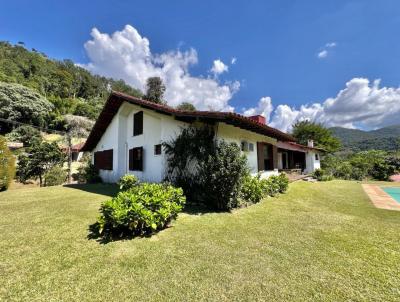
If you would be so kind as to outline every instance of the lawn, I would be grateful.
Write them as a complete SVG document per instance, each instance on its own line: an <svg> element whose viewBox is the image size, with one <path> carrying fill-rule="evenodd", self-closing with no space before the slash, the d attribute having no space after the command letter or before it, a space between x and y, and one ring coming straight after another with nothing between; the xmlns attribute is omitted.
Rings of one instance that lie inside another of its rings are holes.
<svg viewBox="0 0 400 302"><path fill-rule="evenodd" d="M400 301L400 212L374 209L358 182L334 181L324 183L297 182L290 185L289 192L276 198L269 198L256 205L230 213L181 214L173 226L150 238L140 238L103 244L87 238L89 225L95 221L100 203L116 191L111 185L94 185L75 188L60 187L19 189L0 193L0 301L7 301L175 301L207 300L212 301L306 301Z"/></svg>

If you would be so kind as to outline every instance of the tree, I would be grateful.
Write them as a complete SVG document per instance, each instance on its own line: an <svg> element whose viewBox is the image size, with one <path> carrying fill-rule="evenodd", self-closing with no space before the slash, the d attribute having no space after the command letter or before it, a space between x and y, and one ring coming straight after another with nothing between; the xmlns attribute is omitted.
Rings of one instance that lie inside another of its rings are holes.
<svg viewBox="0 0 400 302"><path fill-rule="evenodd" d="M8 148L6 143L6 139L4 137L0 136L0 191L2 191L7 190L11 182L15 175L15 159L11 152Z"/></svg>
<svg viewBox="0 0 400 302"><path fill-rule="evenodd" d="M42 126L46 125L46 121L51 110L55 107L40 94L33 90L18 84L11 84L0 82L0 118Z"/></svg>
<svg viewBox="0 0 400 302"><path fill-rule="evenodd" d="M24 147L30 147L34 144L43 142L42 141L42 137L40 131L38 130L33 127L27 125L23 125L16 128L6 135L7 139L11 141L16 141L24 143Z"/></svg>
<svg viewBox="0 0 400 302"><path fill-rule="evenodd" d="M187 102L183 102L176 107L176 108L180 110L187 111L196 111L196 107L192 104Z"/></svg>
<svg viewBox="0 0 400 302"><path fill-rule="evenodd" d="M25 182L30 179L35 179L39 178L40 186L42 186L43 182L43 175L55 166L62 165L65 159L65 154L63 153L55 142L51 143L44 142L42 143L34 144L33 146L27 149L27 153L21 154L18 157L18 169L17 174L18 178L21 182Z"/></svg>
<svg viewBox="0 0 400 302"><path fill-rule="evenodd" d="M299 121L294 124L292 134L297 140L300 144L307 145L308 140L314 140L315 146L321 148L330 153L340 150L341 145L340 141L332 135L332 132L321 124L306 120L304 121Z"/></svg>
<svg viewBox="0 0 400 302"><path fill-rule="evenodd" d="M165 85L163 83L161 78L159 77L151 77L147 79L147 85L146 83L147 89L145 99L152 102L160 104L164 103L163 98L164 93L166 89Z"/></svg>

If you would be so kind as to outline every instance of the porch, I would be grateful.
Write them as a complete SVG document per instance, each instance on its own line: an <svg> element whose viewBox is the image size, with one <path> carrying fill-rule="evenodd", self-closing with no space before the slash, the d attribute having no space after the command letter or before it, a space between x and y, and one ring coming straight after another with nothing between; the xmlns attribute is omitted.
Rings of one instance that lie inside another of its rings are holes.
<svg viewBox="0 0 400 302"><path fill-rule="evenodd" d="M306 150L301 150L299 146L293 146L285 143L279 142L275 145L267 143L261 142L257 142L257 148L258 170L259 172L264 171L280 171L289 174L299 175L303 174L306 169Z"/></svg>

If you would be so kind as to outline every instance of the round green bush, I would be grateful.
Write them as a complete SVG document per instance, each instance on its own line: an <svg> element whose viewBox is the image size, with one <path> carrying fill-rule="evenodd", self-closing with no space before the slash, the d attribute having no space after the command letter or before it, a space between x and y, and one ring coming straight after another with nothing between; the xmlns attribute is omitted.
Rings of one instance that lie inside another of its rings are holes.
<svg viewBox="0 0 400 302"><path fill-rule="evenodd" d="M243 181L241 189L241 199L245 201L246 202L254 203L258 203L262 198L266 196L266 195L263 189L263 183L262 185L263 180L260 179L260 175L259 174L256 176L246 175L243 179Z"/></svg>
<svg viewBox="0 0 400 302"><path fill-rule="evenodd" d="M186 199L181 188L176 188L172 186L163 184L157 184L143 183L133 187L130 190L121 192L115 197L106 201L101 205L100 212L101 214L97 222L96 231L99 235L108 238L129 237L146 235L165 228L181 211L185 203Z"/></svg>
<svg viewBox="0 0 400 302"><path fill-rule="evenodd" d="M131 189L139 184L139 182L138 178L134 175L127 174L127 175L121 177L118 183L119 186L121 191L126 191Z"/></svg>
<svg viewBox="0 0 400 302"><path fill-rule="evenodd" d="M60 185L64 184L67 178L67 172L60 166L54 166L47 172L46 172L44 177L45 179L44 186L53 186Z"/></svg>

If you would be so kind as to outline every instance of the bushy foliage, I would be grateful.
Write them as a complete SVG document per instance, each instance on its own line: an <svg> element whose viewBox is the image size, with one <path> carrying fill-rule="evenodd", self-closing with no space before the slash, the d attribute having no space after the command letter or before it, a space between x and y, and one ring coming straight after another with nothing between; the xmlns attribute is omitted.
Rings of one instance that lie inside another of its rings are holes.
<svg viewBox="0 0 400 302"><path fill-rule="evenodd" d="M341 146L340 140L333 136L332 132L321 124L306 120L304 121L299 121L294 124L292 134L297 140L300 144L307 145L308 140L313 140L316 146L322 148L328 152L334 152L339 150Z"/></svg>
<svg viewBox="0 0 400 302"><path fill-rule="evenodd" d="M274 196L279 193L283 193L287 191L288 187L289 181L287 177L283 172L277 176L273 175L267 178L261 178L259 174L255 176L247 175L244 179L241 189L241 197L243 201L251 203L257 203L263 198L270 196Z"/></svg>
<svg viewBox="0 0 400 302"><path fill-rule="evenodd" d="M58 126L57 130L63 130L63 125L58 125L57 120L60 121L64 115L69 114L85 116L91 119L97 118L111 89L138 97L142 97L142 93L138 90L128 85L122 80L115 80L96 75L92 75L87 69L80 67L70 60L59 61L50 59L44 54L34 50L30 51L22 46L18 45L13 45L7 42L0 42L0 82L13 83L17 83L32 89L48 100L51 104L53 109L47 112L49 115L49 127ZM25 105L29 108L34 105L27 101Z"/></svg>
<svg viewBox="0 0 400 302"><path fill-rule="evenodd" d="M159 77L152 77L148 78L146 83L147 89L146 93L144 97L147 100L152 102L161 104L164 103L163 98L166 88L161 78Z"/></svg>
<svg viewBox="0 0 400 302"><path fill-rule="evenodd" d="M43 183L43 175L53 167L58 165L62 165L66 157L55 142L51 143L43 142L34 145L26 149L26 153L23 153L18 156L18 165L17 176L20 182L25 182L30 179L35 179L39 178L41 187Z"/></svg>
<svg viewBox="0 0 400 302"><path fill-rule="evenodd" d="M262 182L264 194L270 196L274 196L279 193L283 193L287 191L289 182L288 177L283 173L282 173L277 176L273 175L269 177Z"/></svg>
<svg viewBox="0 0 400 302"><path fill-rule="evenodd" d="M186 128L183 128L178 136L174 140L164 143L164 149L167 156L167 162L168 164L166 180L183 189L189 202L199 201L202 194L203 187L198 176L199 170L199 165L207 160L209 156L214 154L216 144L214 131L212 127L203 127L201 128L190 127Z"/></svg>
<svg viewBox="0 0 400 302"><path fill-rule="evenodd" d="M15 175L15 159L11 152L8 148L7 146L6 139L2 136L0 136L0 191L2 191L7 190L11 182Z"/></svg>
<svg viewBox="0 0 400 302"><path fill-rule="evenodd" d="M321 169L316 169L312 174L313 177L319 181L329 181L333 179L333 176L327 173L325 170Z"/></svg>
<svg viewBox="0 0 400 302"><path fill-rule="evenodd" d="M384 151L374 150L364 151L352 154L344 158L340 158L332 155L323 158L322 163L322 168L326 171L327 175L333 176L337 178L347 179L362 180L366 178L373 178L377 180L388 180L390 176L394 174L398 169L396 165L396 161L393 161L393 157Z"/></svg>
<svg viewBox="0 0 400 302"><path fill-rule="evenodd" d="M139 185L139 181L137 177L135 175L127 174L120 178L118 184L121 191L127 191L138 185Z"/></svg>
<svg viewBox="0 0 400 302"><path fill-rule="evenodd" d="M209 155L206 161L199 164L199 178L202 188L202 201L208 205L219 210L229 210L238 206L239 202L239 194L243 179L247 172L247 159L245 155L241 155L240 149L238 145L234 143L227 143L223 141L220 141L217 146L214 154Z"/></svg>
<svg viewBox="0 0 400 302"><path fill-rule="evenodd" d="M183 102L176 107L176 108L180 110L187 111L196 111L196 107L192 104L187 102Z"/></svg>
<svg viewBox="0 0 400 302"><path fill-rule="evenodd" d="M137 186L133 186L130 190L121 192L115 197L103 203L100 209L101 214L95 228L100 235L106 238L131 237L145 235L158 231L166 227L181 211L185 203L185 198L182 189L163 184L157 184L143 183Z"/></svg>
<svg viewBox="0 0 400 302"><path fill-rule="evenodd" d="M99 183L103 182L99 174L99 170L91 163L91 161L90 157L86 157L83 161L83 164L78 168L78 172L76 176L77 179L79 183L87 183L91 184L95 183Z"/></svg>
<svg viewBox="0 0 400 302"><path fill-rule="evenodd" d="M244 177L243 178L243 182L241 187L240 196L243 201L253 203L258 203L262 198L266 196L266 191L263 184L264 180L261 179L259 173L255 176L250 176L252 175L248 174Z"/></svg>
<svg viewBox="0 0 400 302"><path fill-rule="evenodd" d="M41 143L43 139L39 130L32 127L30 126L24 125L18 127L14 129L9 133L6 136L9 141L22 142L25 148L26 147L30 147L34 144L37 143Z"/></svg>
<svg viewBox="0 0 400 302"><path fill-rule="evenodd" d="M39 126L45 126L49 116L50 111L54 109L53 105L42 96L34 90L23 86L19 84L15 84L0 82L0 118L27 123Z"/></svg>
<svg viewBox="0 0 400 302"><path fill-rule="evenodd" d="M94 124L94 122L83 116L70 115L66 115L64 118L65 124L65 129L74 137L87 137L89 134Z"/></svg>
<svg viewBox="0 0 400 302"><path fill-rule="evenodd" d="M45 181L44 182L44 186L55 186L64 184L67 178L67 172L60 166L54 166L47 171L44 176Z"/></svg>

